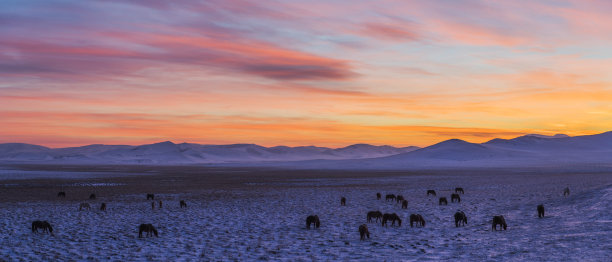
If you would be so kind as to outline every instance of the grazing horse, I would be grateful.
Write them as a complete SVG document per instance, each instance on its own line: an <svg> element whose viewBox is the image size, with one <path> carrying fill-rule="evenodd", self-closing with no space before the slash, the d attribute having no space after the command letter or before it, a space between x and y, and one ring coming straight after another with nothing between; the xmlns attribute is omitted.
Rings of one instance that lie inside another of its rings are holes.
<svg viewBox="0 0 612 262"><path fill-rule="evenodd" d="M371 211L367 213L367 222L372 222L373 217L375 220L375 222L379 222L377 221L382 220L383 214L379 211Z"/></svg>
<svg viewBox="0 0 612 262"><path fill-rule="evenodd" d="M45 233L47 232L52 235L53 235L53 229L51 225L46 221L40 221L36 220L38 221L33 221L32 224L31 229L33 233L38 233L38 229L42 229L44 234Z"/></svg>
<svg viewBox="0 0 612 262"><path fill-rule="evenodd" d="M187 206L186 202L184 200L180 200L180 208L186 208Z"/></svg>
<svg viewBox="0 0 612 262"><path fill-rule="evenodd" d="M431 195L430 194L434 196L436 196L436 194L435 190L427 190L427 196Z"/></svg>
<svg viewBox="0 0 612 262"><path fill-rule="evenodd" d="M440 197L439 200L439 205L442 205L444 203L446 206L448 203L447 198L445 197Z"/></svg>
<svg viewBox="0 0 612 262"><path fill-rule="evenodd" d="M91 195L90 193L89 199L91 200L95 200L96 198L96 194L92 193Z"/></svg>
<svg viewBox="0 0 612 262"><path fill-rule="evenodd" d="M541 218L542 218L546 215L543 214L545 214L545 210L543 204L541 204L537 206L538 217Z"/></svg>
<svg viewBox="0 0 612 262"><path fill-rule="evenodd" d="M386 197L386 201L391 200L395 200L396 198L397 197L393 194L387 194Z"/></svg>
<svg viewBox="0 0 612 262"><path fill-rule="evenodd" d="M106 203L101 203L100 210L102 211L106 211L106 207L107 207Z"/></svg>
<svg viewBox="0 0 612 262"><path fill-rule="evenodd" d="M381 193L376 193L377 199L378 200L382 199L381 198Z"/></svg>
<svg viewBox="0 0 612 262"><path fill-rule="evenodd" d="M460 192L462 194L464 194L464 189L462 187L458 187L456 188L455 189L455 193L459 193Z"/></svg>
<svg viewBox="0 0 612 262"><path fill-rule="evenodd" d="M79 211L84 210L82 209L91 210L91 205L90 207L89 203L81 203L79 206Z"/></svg>
<svg viewBox="0 0 612 262"><path fill-rule="evenodd" d="M411 214L410 217L410 226L413 227L413 223L416 223L417 228L418 227L420 223L421 227L425 227L426 222L425 221L423 217L419 214Z"/></svg>
<svg viewBox="0 0 612 262"><path fill-rule="evenodd" d="M320 221L318 216L316 215L312 215L307 217L306 222L307 229L310 229L311 224L314 224L315 228L319 228L320 226Z"/></svg>
<svg viewBox="0 0 612 262"><path fill-rule="evenodd" d="M139 238L142 238L142 232L147 232L146 237L150 237L150 236L154 235L157 237L158 237L158 233L154 226L151 224L141 224L139 227Z"/></svg>
<svg viewBox="0 0 612 262"><path fill-rule="evenodd" d="M383 215L382 222L382 226L387 226L387 221L391 221L391 226L394 226L396 221L398 222L398 226L401 226L401 222L402 222L400 218L396 213L392 213L392 214L387 213Z"/></svg>
<svg viewBox="0 0 612 262"><path fill-rule="evenodd" d="M154 194L148 194L146 196L148 201L149 200L154 200L154 196L155 198Z"/></svg>
<svg viewBox="0 0 612 262"><path fill-rule="evenodd" d="M345 197L341 197L341 201L339 202L341 202L341 206L345 206L346 204L346 198Z"/></svg>
<svg viewBox="0 0 612 262"><path fill-rule="evenodd" d="M58 191L57 197L61 197L65 198L66 197L66 193L63 191L59 192Z"/></svg>
<svg viewBox="0 0 612 262"><path fill-rule="evenodd" d="M507 230L507 225L505 219L502 215L498 215L500 216L494 216L492 222L492 230L496 231L497 229L497 225L500 225L500 231L503 227L503 230Z"/></svg>
<svg viewBox="0 0 612 262"><path fill-rule="evenodd" d="M459 204L461 201L460 195L455 193L456 194L451 194L451 202L453 202L457 201Z"/></svg>
<svg viewBox="0 0 612 262"><path fill-rule="evenodd" d="M366 235L368 239L370 238L370 234L366 224L363 224L359 226L360 240L365 240Z"/></svg>
<svg viewBox="0 0 612 262"><path fill-rule="evenodd" d="M402 207L403 209L407 209L408 201L407 200L403 200L402 203Z"/></svg>
<svg viewBox="0 0 612 262"><path fill-rule="evenodd" d="M566 187L563 192L564 197L565 196L569 196L570 195L570 191L569 187Z"/></svg>
<svg viewBox="0 0 612 262"><path fill-rule="evenodd" d="M467 217L463 211L459 211L454 214L455 224L457 228L458 226L459 228L460 224L465 225L469 222L467 222Z"/></svg>
<svg viewBox="0 0 612 262"><path fill-rule="evenodd" d="M396 203L399 203L403 201L404 199L403 195L397 195L396 198Z"/></svg>

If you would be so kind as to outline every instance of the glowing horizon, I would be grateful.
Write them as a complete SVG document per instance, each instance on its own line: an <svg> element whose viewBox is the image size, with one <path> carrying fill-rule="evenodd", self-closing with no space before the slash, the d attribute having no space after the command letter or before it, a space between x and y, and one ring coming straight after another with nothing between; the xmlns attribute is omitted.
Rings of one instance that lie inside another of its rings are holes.
<svg viewBox="0 0 612 262"><path fill-rule="evenodd" d="M511 138L530 133L580 135L601 133L612 130L612 51L608 48L612 38L612 3L603 0L531 1L259 1L233 0L179 1L134 1L114 0L94 2L64 0L60 1L3 1L0 5L0 143L19 142L55 147L79 146L90 144L143 144L167 141L207 144L251 143L266 146L286 145L291 146L311 145L337 147L358 143L400 146L426 146L451 138L480 143L495 138Z"/></svg>

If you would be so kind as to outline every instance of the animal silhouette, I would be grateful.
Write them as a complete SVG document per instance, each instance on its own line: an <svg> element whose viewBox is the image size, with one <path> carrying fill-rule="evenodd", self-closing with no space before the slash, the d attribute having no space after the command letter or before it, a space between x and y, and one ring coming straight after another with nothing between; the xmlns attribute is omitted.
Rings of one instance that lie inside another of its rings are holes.
<svg viewBox="0 0 612 262"><path fill-rule="evenodd" d="M315 228L319 228L320 226L320 221L318 216L316 215L310 215L312 216L308 216L306 220L306 225L307 229L310 229L311 224L314 224Z"/></svg>
<svg viewBox="0 0 612 262"><path fill-rule="evenodd" d="M84 210L82 209L91 210L91 207L89 203L81 203L79 206L79 211Z"/></svg>
<svg viewBox="0 0 612 262"><path fill-rule="evenodd" d="M380 220L382 220L383 214L379 211L371 211L367 213L367 222L372 222L372 219L374 219L376 223L377 222Z"/></svg>
<svg viewBox="0 0 612 262"><path fill-rule="evenodd" d="M436 194L435 190L427 190L427 196L431 195L436 196Z"/></svg>
<svg viewBox="0 0 612 262"><path fill-rule="evenodd" d="M467 222L467 217L463 211L459 211L454 214L455 223L456 227L459 227L461 225L465 225L469 222Z"/></svg>
<svg viewBox="0 0 612 262"><path fill-rule="evenodd" d="M340 203L341 201L341 206L345 206L346 204L346 198L344 197L342 197Z"/></svg>
<svg viewBox="0 0 612 262"><path fill-rule="evenodd" d="M58 192L57 197L61 197L65 198L66 197L66 193L62 191L60 192Z"/></svg>
<svg viewBox="0 0 612 262"><path fill-rule="evenodd" d="M402 222L400 218L396 213L391 213L393 214L385 213L387 214L383 214L382 222L382 226L387 226L387 222L390 221L391 221L391 226L394 226L396 221L398 224L398 226L401 226L401 222Z"/></svg>
<svg viewBox="0 0 612 262"><path fill-rule="evenodd" d="M426 222L422 216L423 215L417 214L411 214L410 217L410 226L413 227L413 223L416 223L417 228L420 224L421 227L425 227Z"/></svg>
<svg viewBox="0 0 612 262"><path fill-rule="evenodd" d="M402 207L403 209L407 209L408 201L407 200L403 200L402 203Z"/></svg>
<svg viewBox="0 0 612 262"><path fill-rule="evenodd" d="M456 188L455 189L455 193L459 193L464 194L464 189L462 187L458 187Z"/></svg>
<svg viewBox="0 0 612 262"><path fill-rule="evenodd" d="M368 228L366 224L363 224L359 226L360 240L365 240L366 235L368 239L370 238L370 234Z"/></svg>
<svg viewBox="0 0 612 262"><path fill-rule="evenodd" d="M387 194L385 200L386 198L386 201L392 200L393 202L396 198L397 197L393 194Z"/></svg>
<svg viewBox="0 0 612 262"><path fill-rule="evenodd" d="M153 194L148 194L146 195L147 199L148 200L154 200L155 195Z"/></svg>
<svg viewBox="0 0 612 262"><path fill-rule="evenodd" d="M492 222L492 230L495 231L497 230L497 225L500 225L500 231L503 227L503 230L507 230L507 225L505 219L502 215L498 215L500 216L494 216Z"/></svg>
<svg viewBox="0 0 612 262"><path fill-rule="evenodd" d="M31 229L33 233L38 233L38 229L42 229L43 231L43 233L48 233L47 232L52 235L53 235L53 229L49 222L45 221L41 221L37 220L38 221L33 221L32 224Z"/></svg>
<svg viewBox="0 0 612 262"><path fill-rule="evenodd" d="M451 202L453 202L457 201L459 204L461 201L460 195L455 193L456 194L451 194Z"/></svg>
<svg viewBox="0 0 612 262"><path fill-rule="evenodd" d="M186 202L184 200L180 200L180 204L179 202L180 206L180 208L186 208L187 206Z"/></svg>
<svg viewBox="0 0 612 262"><path fill-rule="evenodd" d="M158 237L158 232L155 227L151 224L141 224L139 227L139 238L142 238L142 233L145 232L146 232L146 237L149 237L155 235L155 237Z"/></svg>
<svg viewBox="0 0 612 262"><path fill-rule="evenodd" d="M439 205L443 205L441 204L447 205L448 203L447 198L445 197L440 197L439 200Z"/></svg>
<svg viewBox="0 0 612 262"><path fill-rule="evenodd" d="M545 210L543 204L541 204L537 206L538 217L541 218L543 218L545 215Z"/></svg>
<svg viewBox="0 0 612 262"><path fill-rule="evenodd" d="M376 196L377 196L377 200L380 200L381 198L381 193L377 193Z"/></svg>

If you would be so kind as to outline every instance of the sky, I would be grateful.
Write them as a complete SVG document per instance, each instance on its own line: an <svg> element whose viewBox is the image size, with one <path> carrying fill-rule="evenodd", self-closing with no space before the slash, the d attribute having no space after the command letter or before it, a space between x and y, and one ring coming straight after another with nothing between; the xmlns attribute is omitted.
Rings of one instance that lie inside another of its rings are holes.
<svg viewBox="0 0 612 262"><path fill-rule="evenodd" d="M612 131L612 3L606 0L532 1L509 0L505 1L442 0L430 1L362 1L358 0L286 1L208 0L203 1L51 0L2 0L0 4L0 143L20 142L59 147L93 144L141 144L167 141L212 144L253 143L266 146L285 145L313 145L337 147L358 143L425 146L451 138L481 143L497 137L510 138L531 133L581 135Z"/></svg>

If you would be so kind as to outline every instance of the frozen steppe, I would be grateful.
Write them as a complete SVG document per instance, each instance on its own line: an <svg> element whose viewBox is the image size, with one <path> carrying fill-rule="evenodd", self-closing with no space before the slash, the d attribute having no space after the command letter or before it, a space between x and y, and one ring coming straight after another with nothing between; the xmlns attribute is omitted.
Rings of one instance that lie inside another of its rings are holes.
<svg viewBox="0 0 612 262"><path fill-rule="evenodd" d="M198 186L210 184L207 180L190 183L189 176L171 177L149 175L124 181L117 177L76 180L0 180L0 189L27 188L9 191L0 204L0 260L13 261L149 260L158 261L193 260L211 260L250 261L255 260L314 261L422 261L426 260L481 261L610 261L612 254L612 174L595 174L515 173L488 171L454 173L450 171L385 175L375 173L352 176L310 175L318 171L277 172L278 175L261 179L245 178L250 174L234 179L231 171L222 176L223 186ZM375 210L399 214L403 221L401 227L383 227L378 223L368 223L371 239L359 241L358 226L366 222L366 212ZM48 220L54 227L54 236L32 233L29 226L33 220ZM159 230L159 237L138 238L137 226L142 223L152 223ZM508 224L508 231L491 231L492 215L504 215ZM401 209L401 204L384 201L384 194L403 194L409 203L407 209ZM427 222L425 228L410 227L408 217L412 213L422 214ZM452 216L459 209L468 215L468 226L456 228ZM317 213L322 223L319 229L305 229L305 217ZM460 204L450 202L451 189L462 186L465 190ZM163 208L153 209L142 190L156 194L156 199L164 202ZM183 190L176 184L161 186L166 181L176 181L182 179L191 185ZM546 218L538 219L536 210L538 203L546 206ZM92 211L77 211L80 202L92 203ZM55 198L60 185L69 196L65 199ZM439 196L446 196L449 200L448 206L438 206ZM86 200L91 187L98 195L98 200ZM139 189L139 179L151 181L144 190ZM569 197L563 197L562 192L567 185L573 191ZM426 196L426 189L436 189L438 197ZM108 204L107 212L97 210L102 201ZM188 207L180 210L178 202L186 199ZM341 196L347 197L347 206L340 206ZM25 196L38 190L41 195L31 198ZM378 191L383 195L382 201L375 198ZM23 200L14 194L24 194Z"/></svg>

